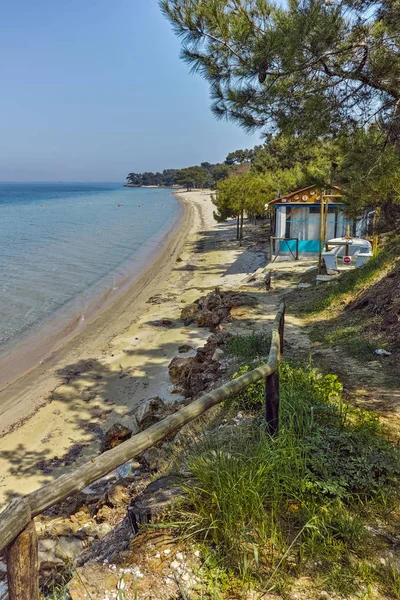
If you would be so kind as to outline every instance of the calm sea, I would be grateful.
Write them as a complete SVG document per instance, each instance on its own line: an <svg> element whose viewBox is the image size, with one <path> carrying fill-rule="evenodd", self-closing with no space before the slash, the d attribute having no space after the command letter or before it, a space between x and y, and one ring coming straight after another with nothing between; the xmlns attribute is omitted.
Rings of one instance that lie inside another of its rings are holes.
<svg viewBox="0 0 400 600"><path fill-rule="evenodd" d="M12 184L0 183L0 348L59 317L66 327L68 319L84 320L94 299L98 302L104 297L117 293L119 287L139 274L161 247L166 235L178 223L183 208L168 189L151 189L124 188L119 184Z"/></svg>

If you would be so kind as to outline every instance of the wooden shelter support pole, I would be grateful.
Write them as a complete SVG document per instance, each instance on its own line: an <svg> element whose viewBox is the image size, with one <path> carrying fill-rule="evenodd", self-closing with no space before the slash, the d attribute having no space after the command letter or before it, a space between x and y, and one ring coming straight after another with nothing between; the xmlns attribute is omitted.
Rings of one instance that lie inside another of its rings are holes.
<svg viewBox="0 0 400 600"><path fill-rule="evenodd" d="M32 520L25 528L14 540L8 547L7 558L7 566L8 586L9 600L39 600L39 578L38 555L38 541L34 521Z"/></svg>
<svg viewBox="0 0 400 600"><path fill-rule="evenodd" d="M321 274L322 266L322 251L324 239L323 241L324 219L324 211L325 193L323 192L321 197L320 212L320 220L319 243L319 247L318 270L318 274Z"/></svg>

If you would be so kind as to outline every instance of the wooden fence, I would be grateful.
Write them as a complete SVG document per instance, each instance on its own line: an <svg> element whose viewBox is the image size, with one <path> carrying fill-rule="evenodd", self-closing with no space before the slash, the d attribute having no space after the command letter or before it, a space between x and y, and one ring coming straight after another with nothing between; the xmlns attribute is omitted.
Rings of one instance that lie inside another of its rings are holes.
<svg viewBox="0 0 400 600"><path fill-rule="evenodd" d="M63 475L52 482L23 497L15 498L0 515L0 552L7 550L7 571L9 594L9 600L39 600L39 586L38 543L33 519L42 512L83 489L128 461L140 455L147 450L214 406L246 389L249 385L265 378L266 384L266 422L269 433L274 436L278 431L279 401L279 381L278 366L283 345L285 306L282 302L273 323L271 344L267 364L259 367L223 385L193 402L116 447L85 463L70 473Z"/></svg>

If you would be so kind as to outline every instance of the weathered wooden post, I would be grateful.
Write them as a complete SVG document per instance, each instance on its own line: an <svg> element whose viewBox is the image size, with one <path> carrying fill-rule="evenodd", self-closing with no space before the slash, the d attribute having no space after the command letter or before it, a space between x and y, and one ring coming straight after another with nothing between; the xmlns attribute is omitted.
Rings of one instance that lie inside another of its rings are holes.
<svg viewBox="0 0 400 600"><path fill-rule="evenodd" d="M285 314L285 308L284 308L281 315L279 325L280 346L278 356L278 361L280 357L280 356L283 352L284 346L284 334Z"/></svg>
<svg viewBox="0 0 400 600"><path fill-rule="evenodd" d="M285 306L281 304L281 312L278 323L276 322L277 318L275 318L274 326L272 334L270 358L273 353L276 370L265 378L265 396L266 416L267 430L270 435L277 435L279 428L279 407L280 401L279 378L278 366L281 354L283 350L284 338Z"/></svg>
<svg viewBox="0 0 400 600"><path fill-rule="evenodd" d="M278 433L279 425L279 375L277 371L266 377L265 386L265 394L266 416L267 430L270 435L275 435Z"/></svg>
<svg viewBox="0 0 400 600"><path fill-rule="evenodd" d="M9 600L39 600L38 543L34 521L32 520L8 547L7 558L7 571Z"/></svg>

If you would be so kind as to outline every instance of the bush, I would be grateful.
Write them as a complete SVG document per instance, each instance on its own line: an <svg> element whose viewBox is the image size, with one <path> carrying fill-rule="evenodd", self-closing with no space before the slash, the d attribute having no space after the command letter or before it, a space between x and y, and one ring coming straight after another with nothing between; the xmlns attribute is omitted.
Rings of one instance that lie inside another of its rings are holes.
<svg viewBox="0 0 400 600"><path fill-rule="evenodd" d="M378 422L367 413L344 406L341 399L342 387L335 375L323 376L310 367L295 369L284 363L280 369L281 390L280 431L278 436L271 438L256 419L249 425L243 425L230 434L218 432L208 436L190 452L188 463L196 482L188 487L188 502L182 516L188 530L217 554L220 562L227 570L232 569L242 581L258 580L264 591L281 585L289 576L305 573L323 576L326 586L347 593L354 583L360 584L360 575L355 579L352 549L360 556L368 552L368 532L364 525L369 510L386 504L399 489L400 471L399 450L384 438ZM252 401L262 402L263 390L257 387L251 394Z"/></svg>

